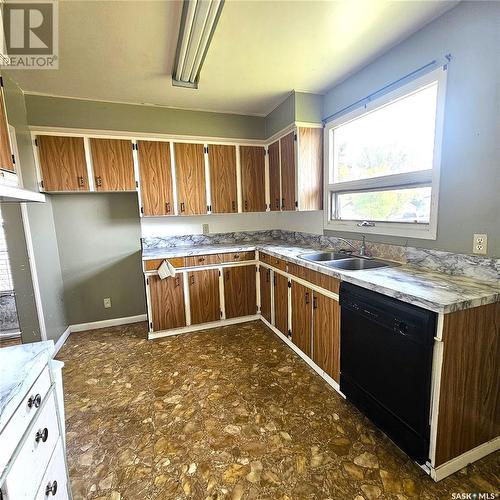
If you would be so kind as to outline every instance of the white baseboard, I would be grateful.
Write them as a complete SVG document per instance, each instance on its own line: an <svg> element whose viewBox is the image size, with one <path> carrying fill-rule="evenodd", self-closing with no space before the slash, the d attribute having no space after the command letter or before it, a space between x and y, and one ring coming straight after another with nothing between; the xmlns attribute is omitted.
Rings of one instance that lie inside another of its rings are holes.
<svg viewBox="0 0 500 500"><path fill-rule="evenodd" d="M435 468L431 468L430 475L436 482L441 480L458 471L469 464L474 462L500 449L500 436L495 438L474 448L451 460Z"/></svg>
<svg viewBox="0 0 500 500"><path fill-rule="evenodd" d="M54 352L53 356L55 356L59 351L71 333L71 326L68 326L66 330L64 331L55 344L54 348Z"/></svg>
<svg viewBox="0 0 500 500"><path fill-rule="evenodd" d="M133 323L147 321L147 317L146 313L141 315L131 316L98 321L93 322L70 325L71 331L73 333L82 331L99 329L108 327L117 326Z"/></svg>

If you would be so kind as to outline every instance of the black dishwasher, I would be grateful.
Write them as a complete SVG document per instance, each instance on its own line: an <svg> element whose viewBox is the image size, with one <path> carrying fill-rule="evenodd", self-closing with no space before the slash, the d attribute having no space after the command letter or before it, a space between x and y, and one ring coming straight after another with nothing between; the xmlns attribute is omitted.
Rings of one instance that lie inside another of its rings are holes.
<svg viewBox="0 0 500 500"><path fill-rule="evenodd" d="M342 281L340 292L341 318L341 363L340 388L347 398L365 414L417 463L422 464L428 460L430 402L433 341L436 325L436 313Z"/></svg>

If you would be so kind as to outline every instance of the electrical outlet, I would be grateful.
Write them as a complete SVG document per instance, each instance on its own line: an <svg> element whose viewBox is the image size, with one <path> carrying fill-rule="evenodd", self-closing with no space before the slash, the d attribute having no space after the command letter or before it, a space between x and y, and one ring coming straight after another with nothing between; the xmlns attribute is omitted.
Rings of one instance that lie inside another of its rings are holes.
<svg viewBox="0 0 500 500"><path fill-rule="evenodd" d="M202 233L205 234L209 234L209 224L202 224Z"/></svg>
<svg viewBox="0 0 500 500"><path fill-rule="evenodd" d="M474 234L473 237L473 253L483 255L487 254L487 234Z"/></svg>
<svg viewBox="0 0 500 500"><path fill-rule="evenodd" d="M111 302L111 298L104 298L104 308L110 308L112 307Z"/></svg>

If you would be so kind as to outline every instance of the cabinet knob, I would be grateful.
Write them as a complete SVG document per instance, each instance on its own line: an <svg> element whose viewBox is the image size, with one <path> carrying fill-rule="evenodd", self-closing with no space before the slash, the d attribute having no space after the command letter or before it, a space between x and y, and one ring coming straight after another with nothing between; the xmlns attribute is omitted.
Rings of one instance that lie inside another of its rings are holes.
<svg viewBox="0 0 500 500"><path fill-rule="evenodd" d="M234 254L234 260L238 260L240 258L240 254Z"/></svg>
<svg viewBox="0 0 500 500"><path fill-rule="evenodd" d="M198 262L204 262L205 260L205 258L204 257L200 257L198 260L200 261Z"/></svg>
<svg viewBox="0 0 500 500"><path fill-rule="evenodd" d="M45 442L46 442L48 438L48 429L46 428L38 430L35 436L35 440L38 444L40 441Z"/></svg>
<svg viewBox="0 0 500 500"><path fill-rule="evenodd" d="M41 403L41 395L39 394L38 394L29 397L27 404L29 408L35 407L36 408L40 407Z"/></svg>
<svg viewBox="0 0 500 500"><path fill-rule="evenodd" d="M51 493L53 497L54 496L55 496L57 492L58 485L56 480L52 481L54 482L49 482L46 487L45 492L45 496L49 496Z"/></svg>

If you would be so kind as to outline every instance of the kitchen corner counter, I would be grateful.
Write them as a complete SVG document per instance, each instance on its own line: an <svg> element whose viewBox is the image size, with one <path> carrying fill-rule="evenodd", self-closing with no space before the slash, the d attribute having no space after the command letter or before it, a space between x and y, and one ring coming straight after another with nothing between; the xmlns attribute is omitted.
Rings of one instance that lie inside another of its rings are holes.
<svg viewBox="0 0 500 500"><path fill-rule="evenodd" d="M176 247L160 247L143 250L143 260L171 258L195 255L257 250L302 266L359 286L438 313L449 313L500 301L500 284L496 282L483 281L463 276L458 276L427 270L413 266L403 265L366 270L349 271L329 268L316 263L304 260L298 257L300 254L321 250L317 247L294 246L274 242L244 242L236 244L222 244Z"/></svg>

